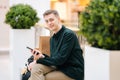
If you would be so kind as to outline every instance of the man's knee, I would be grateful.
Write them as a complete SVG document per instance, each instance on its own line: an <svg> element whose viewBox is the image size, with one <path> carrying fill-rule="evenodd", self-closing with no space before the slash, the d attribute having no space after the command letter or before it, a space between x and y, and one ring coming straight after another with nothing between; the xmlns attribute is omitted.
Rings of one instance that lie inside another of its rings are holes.
<svg viewBox="0 0 120 80"><path fill-rule="evenodd" d="M51 72L45 75L45 80L57 80L55 79L60 80L75 80L71 78L66 75L60 71L54 71L52 72Z"/></svg>
<svg viewBox="0 0 120 80"><path fill-rule="evenodd" d="M39 73L39 74L43 73L42 67L40 65L42 64L36 64L34 65L33 66L31 72L31 74L34 74Z"/></svg>
<svg viewBox="0 0 120 80"><path fill-rule="evenodd" d="M45 74L50 72L56 68L52 68L52 67L41 64L35 64L32 69L31 72L36 74L37 73L41 73Z"/></svg>

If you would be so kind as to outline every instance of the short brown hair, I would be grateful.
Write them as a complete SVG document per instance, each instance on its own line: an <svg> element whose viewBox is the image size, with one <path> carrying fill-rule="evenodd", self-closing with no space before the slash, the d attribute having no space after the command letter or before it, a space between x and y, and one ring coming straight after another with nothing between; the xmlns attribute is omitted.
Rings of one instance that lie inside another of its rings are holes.
<svg viewBox="0 0 120 80"><path fill-rule="evenodd" d="M55 10L48 10L44 12L43 16L45 17L45 16L50 14L54 14L54 15L59 17L59 13Z"/></svg>

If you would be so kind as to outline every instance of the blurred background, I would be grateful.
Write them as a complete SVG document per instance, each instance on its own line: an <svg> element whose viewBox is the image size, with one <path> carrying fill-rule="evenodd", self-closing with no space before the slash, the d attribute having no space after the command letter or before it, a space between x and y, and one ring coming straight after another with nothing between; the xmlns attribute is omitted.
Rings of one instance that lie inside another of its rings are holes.
<svg viewBox="0 0 120 80"><path fill-rule="evenodd" d="M87 5L89 4L90 0L0 0L0 80L6 80L10 79L11 70L10 65L11 61L9 55L11 54L9 53L10 47L10 25L5 24L5 16L7 12L11 6L19 3L27 4L31 5L34 9L36 9L37 12L40 19L40 21L34 26L35 28L35 47L38 47L39 41L39 36L42 35L48 35L50 34L49 31L47 31L44 27L44 21L42 15L45 10L49 9L53 9L57 10L60 14L61 19L62 23L68 27L76 32L79 31L78 26L79 26L78 22L79 20L79 16L80 12L84 10Z"/></svg>

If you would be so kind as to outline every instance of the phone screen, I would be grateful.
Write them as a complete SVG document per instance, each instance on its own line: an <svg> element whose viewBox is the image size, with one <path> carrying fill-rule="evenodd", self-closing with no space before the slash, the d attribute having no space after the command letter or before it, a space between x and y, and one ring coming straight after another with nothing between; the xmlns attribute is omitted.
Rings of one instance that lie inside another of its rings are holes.
<svg viewBox="0 0 120 80"><path fill-rule="evenodd" d="M39 53L38 51L37 54L36 51L33 52L35 53L33 53L34 55L36 53L36 55L40 54ZM31 50L32 52L33 49L29 47L26 47L26 48Z"/></svg>
<svg viewBox="0 0 120 80"><path fill-rule="evenodd" d="M33 50L33 49L29 47L25 47L28 49Z"/></svg>

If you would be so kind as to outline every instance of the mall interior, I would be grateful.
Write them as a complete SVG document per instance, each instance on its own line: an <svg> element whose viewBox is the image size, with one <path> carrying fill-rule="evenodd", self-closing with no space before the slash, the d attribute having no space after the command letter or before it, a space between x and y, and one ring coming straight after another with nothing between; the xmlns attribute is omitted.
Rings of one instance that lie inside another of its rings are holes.
<svg viewBox="0 0 120 80"><path fill-rule="evenodd" d="M35 27L37 26L38 28L42 26L43 26L44 20L43 22L42 14L45 10L50 9L55 9L59 12L61 19L61 20L64 24L65 25L69 27L75 28L75 30L77 29L78 25L78 21L79 21L78 19L80 12L84 10L85 6L86 7L90 0L43 0L45 1L37 0L36 1L30 0L24 0L26 1L22 0L0 0L0 40L1 38L0 45L0 50L8 50L9 48L9 43L10 45L9 38L9 32L10 26L6 24L5 25L4 19L5 21L5 15L6 13L12 5L20 3L26 4L30 4L34 9L36 9L37 12L40 19L40 22L39 20L38 24L35 25ZM43 35L46 34L48 33L43 33ZM41 30L40 32L42 32ZM4 33L4 37L3 35Z"/></svg>
<svg viewBox="0 0 120 80"><path fill-rule="evenodd" d="M38 14L39 19L40 17L40 21L34 26L35 28L35 42L34 47L38 47L39 45L39 36L49 36L50 34L50 33L44 26L44 21L42 15L44 11L50 9L54 9L58 11L60 15L61 19L61 22L66 26L76 32L79 31L78 26L79 26L78 23L79 20L78 19L80 12L83 11L89 2L91 0L0 0L0 66L0 80L9 80L7 79L14 80L20 80L20 74L16 74L16 78L15 75L11 75L15 73L14 69L11 69L11 63L12 65L11 57L9 57L14 55L10 54L11 38L10 40L11 34L10 36L11 30L11 29L10 25L6 24L5 21L5 16L7 12L8 12L10 7L16 4L22 3L23 4L27 4L31 5L36 10ZM20 70L20 69L18 70L19 72ZM13 56L12 58L14 58ZM17 70L15 71L17 72ZM18 56L19 58L19 55ZM14 67L14 64L13 65Z"/></svg>
<svg viewBox="0 0 120 80"><path fill-rule="evenodd" d="M43 17L44 10L45 11L49 9L54 9L58 11L60 15L62 24L63 24L68 28L72 30L76 33L77 36L82 49L83 49L83 53L85 49L86 50L90 49L89 47L85 48L85 46L87 43L86 39L83 36L79 35L78 36L79 28L79 21L80 23L79 17L80 13L85 10L85 9L89 4L91 0L0 0L0 80L21 80L21 71L25 66L26 60L31 56L31 52L25 48L28 46L34 48L39 48L42 43L41 41L40 43L40 36L50 36L51 34L51 32L45 27L45 23ZM85 55L84 53L83 55L85 59L85 80L120 80L120 75L119 77L120 71L120 64L119 62L120 52L117 52L113 54L109 53L111 51L105 50L104 49L105 53L99 49L97 49L95 53L99 53L98 54L94 54L94 53L91 49L90 54ZM20 33L20 35L18 37L15 33L13 37L13 30L10 25L6 24L5 22L6 14L13 5L17 5L15 4L27 4L34 8L36 10L37 14L37 15L40 19L38 23L35 24L33 29L30 30L33 31L27 34L31 34L30 35L26 37L23 37L25 33ZM103 1L105 0L101 0Z"/></svg>

